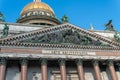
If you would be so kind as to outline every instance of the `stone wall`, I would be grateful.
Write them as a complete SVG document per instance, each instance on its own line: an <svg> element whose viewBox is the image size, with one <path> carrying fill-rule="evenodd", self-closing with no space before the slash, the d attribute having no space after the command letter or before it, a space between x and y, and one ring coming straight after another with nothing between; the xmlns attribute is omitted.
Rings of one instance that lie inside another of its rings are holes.
<svg viewBox="0 0 120 80"><path fill-rule="evenodd" d="M12 67L8 67L6 73L6 80L21 80L20 77L20 72L18 67L16 66L10 66Z"/></svg>
<svg viewBox="0 0 120 80"><path fill-rule="evenodd" d="M40 67L36 66L34 67L28 67L28 80L41 80L41 74Z"/></svg>

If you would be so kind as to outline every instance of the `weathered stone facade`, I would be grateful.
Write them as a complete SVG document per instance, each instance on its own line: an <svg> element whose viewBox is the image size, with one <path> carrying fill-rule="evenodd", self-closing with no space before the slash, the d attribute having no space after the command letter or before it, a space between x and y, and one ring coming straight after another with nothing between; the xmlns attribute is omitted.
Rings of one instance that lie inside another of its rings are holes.
<svg viewBox="0 0 120 80"><path fill-rule="evenodd" d="M20 19L17 21L19 22L23 20L28 21L28 17L30 17L30 22L33 16L35 21L37 19L38 23L34 23L37 24L39 25L30 24L14 23L12 23L0 22L0 76L0 80L120 80L120 43L117 42L113 39L114 37L115 32L111 31L99 31L87 30L83 29L80 27L70 24L67 19L63 20L64 23L62 24L56 19L53 10L52 13L52 19L49 14L48 15L50 9L51 12L51 8L48 10L43 10L46 9L46 4L45 6L38 9L32 9L33 14L32 12L31 17L29 13L30 12L23 12ZM38 12L42 8L42 11L47 11L47 16L44 15L45 18L47 22L44 21L44 19L40 20L38 18L34 17L37 16L41 18L43 15L38 15L40 12ZM3 31L5 23L9 28L8 35L4 37L2 37L3 35ZM35 3L44 4L38 1L40 0L33 0L36 1L31 4ZM36 10L38 10L37 14L36 15ZM27 10L29 11L30 6ZM38 7L42 5L37 5ZM45 23L44 24L42 23L41 22L41 21ZM50 23L48 24L46 26L46 23ZM63 17L67 18L66 16ZM27 15L25 14L28 13ZM47 18L49 17L50 19Z"/></svg>
<svg viewBox="0 0 120 80"><path fill-rule="evenodd" d="M17 35L0 39L1 43L0 53L1 59L1 67L0 67L2 76L0 80L11 80L9 79L13 80L17 79L22 80L35 80L39 79L46 80L71 80L69 79L78 80L88 80L86 79L93 80L119 80L119 73L120 48L119 46L120 44L116 42L103 37L97 34L93 34L89 31L81 29L67 23L62 25L51 28L42 29L26 33L17 34ZM100 41L105 44L108 44L109 46L101 45L95 46L97 45L92 45L92 46L88 44L87 45L77 44L67 44L65 43L61 44L39 43L23 42L27 40L33 39L35 35L41 35L45 33L46 34L53 33L60 30L60 31L68 29L71 29L79 31L81 35L90 34L87 36L92 39L97 40L98 37ZM11 72L11 76L9 75ZM46 61L42 60L45 59Z"/></svg>

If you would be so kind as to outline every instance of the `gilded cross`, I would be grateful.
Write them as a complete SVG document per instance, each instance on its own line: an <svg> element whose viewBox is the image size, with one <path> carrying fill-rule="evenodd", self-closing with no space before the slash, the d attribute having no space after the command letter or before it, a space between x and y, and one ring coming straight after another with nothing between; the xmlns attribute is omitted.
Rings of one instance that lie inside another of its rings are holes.
<svg viewBox="0 0 120 80"><path fill-rule="evenodd" d="M41 0L34 0L34 2L41 2Z"/></svg>

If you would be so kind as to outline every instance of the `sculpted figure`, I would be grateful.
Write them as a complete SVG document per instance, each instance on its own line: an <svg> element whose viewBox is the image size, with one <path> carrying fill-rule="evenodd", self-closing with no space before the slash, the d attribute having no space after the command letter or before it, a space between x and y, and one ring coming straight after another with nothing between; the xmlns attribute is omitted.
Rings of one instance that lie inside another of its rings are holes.
<svg viewBox="0 0 120 80"><path fill-rule="evenodd" d="M112 20L108 20L110 21L106 24L105 25L106 29L105 30L111 31L115 31L114 27L112 23Z"/></svg>
<svg viewBox="0 0 120 80"><path fill-rule="evenodd" d="M68 22L68 18L65 14L62 18L62 23Z"/></svg>
<svg viewBox="0 0 120 80"><path fill-rule="evenodd" d="M9 27L6 23L3 30L3 37L9 36L8 35Z"/></svg>
<svg viewBox="0 0 120 80"><path fill-rule="evenodd" d="M117 42L120 42L120 33L116 32L116 35L115 33L114 37Z"/></svg>

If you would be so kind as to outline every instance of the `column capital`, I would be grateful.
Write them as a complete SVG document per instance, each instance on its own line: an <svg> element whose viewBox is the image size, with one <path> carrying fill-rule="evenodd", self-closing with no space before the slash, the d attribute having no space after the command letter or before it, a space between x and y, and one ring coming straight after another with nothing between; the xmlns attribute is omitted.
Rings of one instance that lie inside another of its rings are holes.
<svg viewBox="0 0 120 80"><path fill-rule="evenodd" d="M118 66L120 66L120 63L118 62L115 64Z"/></svg>
<svg viewBox="0 0 120 80"><path fill-rule="evenodd" d="M47 59L45 58L40 58L41 65L47 65Z"/></svg>
<svg viewBox="0 0 120 80"><path fill-rule="evenodd" d="M102 78L100 72L99 61L95 59L93 60L92 60L94 71L96 80L101 80Z"/></svg>
<svg viewBox="0 0 120 80"><path fill-rule="evenodd" d="M110 72L112 80L118 80L117 76L114 65L114 61L112 60L108 60L108 65Z"/></svg>
<svg viewBox="0 0 120 80"><path fill-rule="evenodd" d="M114 64L113 60L109 60L107 61L108 65L109 66L113 66L114 65L113 62Z"/></svg>
<svg viewBox="0 0 120 80"><path fill-rule="evenodd" d="M20 58L21 65L27 65L28 63L28 58Z"/></svg>
<svg viewBox="0 0 120 80"><path fill-rule="evenodd" d="M0 65L6 65L7 63L7 58L5 57L0 57Z"/></svg>
<svg viewBox="0 0 120 80"><path fill-rule="evenodd" d="M83 63L83 59L76 59L75 61L77 65L82 65Z"/></svg>
<svg viewBox="0 0 120 80"><path fill-rule="evenodd" d="M98 65L99 63L99 61L97 60L92 60L93 65Z"/></svg>
<svg viewBox="0 0 120 80"><path fill-rule="evenodd" d="M59 60L58 58L58 62L61 64L59 65L65 65L66 60L61 58Z"/></svg>

